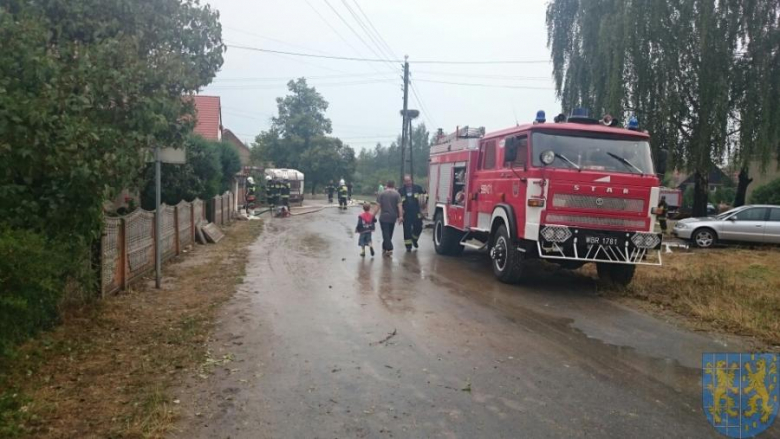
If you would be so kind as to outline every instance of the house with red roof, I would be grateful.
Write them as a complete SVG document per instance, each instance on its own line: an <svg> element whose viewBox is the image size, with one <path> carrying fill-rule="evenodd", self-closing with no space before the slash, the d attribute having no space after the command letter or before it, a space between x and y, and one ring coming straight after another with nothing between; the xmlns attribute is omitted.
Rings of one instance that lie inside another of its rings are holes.
<svg viewBox="0 0 780 439"><path fill-rule="evenodd" d="M221 104L220 97L216 96L211 96L197 95L192 97L195 105L196 115L196 124L194 129L194 133L200 135L206 139L210 140L221 141L223 128L222 123Z"/></svg>

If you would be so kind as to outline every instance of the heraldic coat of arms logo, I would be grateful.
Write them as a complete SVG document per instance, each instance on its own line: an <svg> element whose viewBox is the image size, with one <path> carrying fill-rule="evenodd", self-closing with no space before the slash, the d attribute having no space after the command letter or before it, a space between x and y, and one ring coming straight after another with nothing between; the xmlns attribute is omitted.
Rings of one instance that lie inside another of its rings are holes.
<svg viewBox="0 0 780 439"><path fill-rule="evenodd" d="M778 361L780 356L776 354L724 353L704 353L702 359L702 384L704 412L709 422L720 433L731 438L751 438L770 428L778 414L780 391L778 380Z"/></svg>

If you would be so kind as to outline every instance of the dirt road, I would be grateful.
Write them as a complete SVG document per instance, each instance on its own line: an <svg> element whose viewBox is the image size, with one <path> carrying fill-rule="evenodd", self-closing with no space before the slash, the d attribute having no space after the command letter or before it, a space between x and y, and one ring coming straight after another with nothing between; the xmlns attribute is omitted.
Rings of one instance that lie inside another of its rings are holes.
<svg viewBox="0 0 780 439"><path fill-rule="evenodd" d="M269 438L436 437L483 438L558 437L717 437L702 413L699 366L702 351L739 351L739 343L688 332L656 319L597 297L592 280L577 274L541 267L521 286L507 286L494 281L486 255L468 252L458 259L436 256L426 230L420 251L408 254L398 250L393 258L360 258L353 230L358 210L352 207L346 214L330 208L315 214L267 222L264 235L252 248L245 281L223 313L212 343L213 375L196 377L180 393L183 415L178 438ZM402 250L400 231L396 235L396 248ZM768 436L779 434L774 425Z"/></svg>

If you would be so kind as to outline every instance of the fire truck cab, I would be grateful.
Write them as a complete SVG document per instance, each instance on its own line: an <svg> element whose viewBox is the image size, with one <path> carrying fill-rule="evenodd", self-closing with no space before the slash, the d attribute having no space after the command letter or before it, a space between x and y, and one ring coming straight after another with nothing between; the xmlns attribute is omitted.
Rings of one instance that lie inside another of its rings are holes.
<svg viewBox="0 0 780 439"><path fill-rule="evenodd" d="M526 124L487 134L484 129L458 128L455 133L445 136L440 130L431 148L428 210L434 221L434 245L438 254L457 255L466 247L489 250L495 276L502 282L513 283L522 279L526 258L542 258L575 270L586 263L596 263L599 276L621 284L630 283L637 264L661 265L661 234L654 233L655 211L659 198L659 181L654 173L648 134L639 131L608 126L587 117L561 118L563 122Z"/></svg>

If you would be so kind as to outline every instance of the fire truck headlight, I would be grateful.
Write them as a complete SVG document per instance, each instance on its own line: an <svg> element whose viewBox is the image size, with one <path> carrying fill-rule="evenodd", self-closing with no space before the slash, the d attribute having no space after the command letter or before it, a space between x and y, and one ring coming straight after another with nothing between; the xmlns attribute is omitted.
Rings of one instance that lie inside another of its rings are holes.
<svg viewBox="0 0 780 439"><path fill-rule="evenodd" d="M543 238L548 242L561 243L566 242L572 236L572 232L570 231L568 227L562 226L546 226L540 233Z"/></svg>
<svg viewBox="0 0 780 439"><path fill-rule="evenodd" d="M661 243L661 239L658 234L652 233L636 233L631 239L632 242L636 247L641 248L651 249L657 247Z"/></svg>
<svg viewBox="0 0 780 439"><path fill-rule="evenodd" d="M540 159L543 164L547 166L552 164L553 163L555 159L555 155L554 151L550 150L545 150L547 151L543 151L540 155Z"/></svg>

